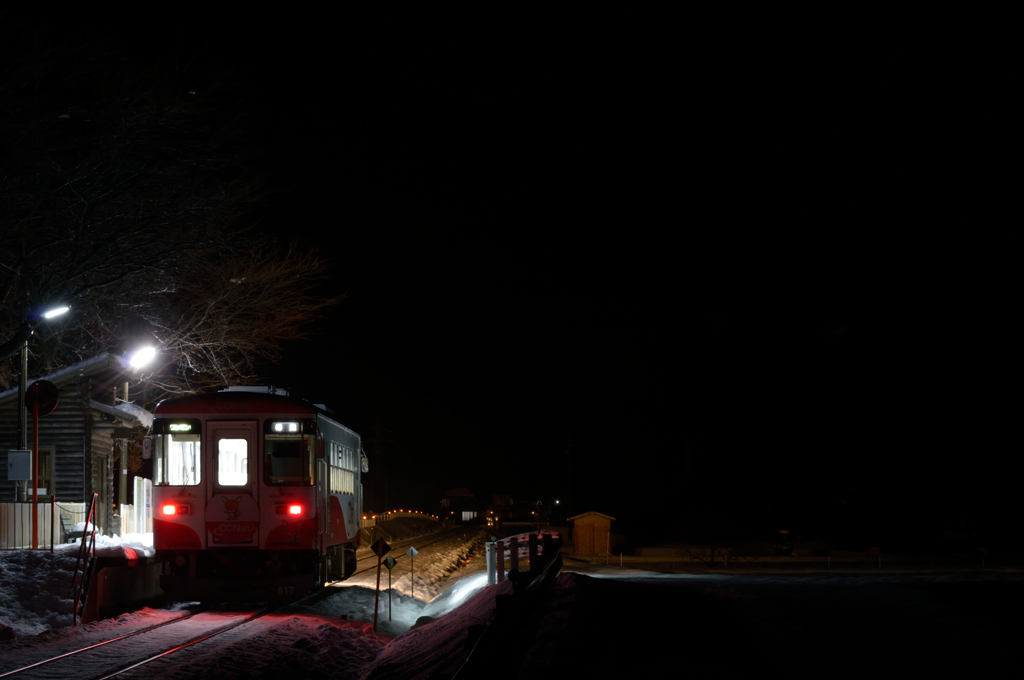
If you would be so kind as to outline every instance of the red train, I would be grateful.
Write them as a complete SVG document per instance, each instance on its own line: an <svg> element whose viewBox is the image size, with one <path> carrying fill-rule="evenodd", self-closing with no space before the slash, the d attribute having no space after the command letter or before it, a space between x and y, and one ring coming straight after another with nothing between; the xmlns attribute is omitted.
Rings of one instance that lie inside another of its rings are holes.
<svg viewBox="0 0 1024 680"><path fill-rule="evenodd" d="M362 510L361 475L369 470L359 435L326 416L323 409L302 400L263 392L230 391L162 400L154 410L154 543L158 560L163 563L160 587L178 601L265 601L299 596L331 581L344 579L354 571Z"/></svg>

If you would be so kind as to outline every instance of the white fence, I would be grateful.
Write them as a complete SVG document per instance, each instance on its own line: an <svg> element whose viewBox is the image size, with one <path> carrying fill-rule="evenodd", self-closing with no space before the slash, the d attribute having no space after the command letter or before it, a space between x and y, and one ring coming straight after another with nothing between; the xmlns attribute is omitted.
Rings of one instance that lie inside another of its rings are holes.
<svg viewBox="0 0 1024 680"><path fill-rule="evenodd" d="M58 502L54 505L51 501L41 501L37 502L0 502L0 550L32 549L33 538L32 523L33 506L37 517L36 544L38 549L50 549L52 545L66 542L64 525L70 529L79 522L84 522L88 504Z"/></svg>
<svg viewBox="0 0 1024 680"><path fill-rule="evenodd" d="M134 481L134 494L135 504L124 504L121 509L121 530L119 535L147 533L152 533L153 529L152 523L153 517L152 505L153 501L152 480L136 477Z"/></svg>

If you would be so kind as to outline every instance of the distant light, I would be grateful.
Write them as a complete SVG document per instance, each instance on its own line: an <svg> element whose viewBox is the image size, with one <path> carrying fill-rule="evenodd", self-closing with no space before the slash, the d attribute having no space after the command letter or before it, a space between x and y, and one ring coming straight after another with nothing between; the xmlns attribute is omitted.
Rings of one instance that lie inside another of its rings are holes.
<svg viewBox="0 0 1024 680"><path fill-rule="evenodd" d="M43 314L43 318L50 319L56 317L65 313L71 308L67 306L61 306L48 311Z"/></svg>
<svg viewBox="0 0 1024 680"><path fill-rule="evenodd" d="M560 502L560 501L556 499L555 502L555 504L559 504Z"/></svg>
<svg viewBox="0 0 1024 680"><path fill-rule="evenodd" d="M146 366L156 355L156 350L151 345L137 350L132 356L129 363L131 367L136 369Z"/></svg>

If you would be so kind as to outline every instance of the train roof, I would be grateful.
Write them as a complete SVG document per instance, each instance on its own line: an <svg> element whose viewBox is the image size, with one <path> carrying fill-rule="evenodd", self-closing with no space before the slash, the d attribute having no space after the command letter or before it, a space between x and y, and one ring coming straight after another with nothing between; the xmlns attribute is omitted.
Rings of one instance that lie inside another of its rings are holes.
<svg viewBox="0 0 1024 680"><path fill-rule="evenodd" d="M154 416L176 415L213 412L227 414L234 413L314 415L323 412L316 405L297 398L261 393L229 392L207 393L171 398L160 401L153 410Z"/></svg>

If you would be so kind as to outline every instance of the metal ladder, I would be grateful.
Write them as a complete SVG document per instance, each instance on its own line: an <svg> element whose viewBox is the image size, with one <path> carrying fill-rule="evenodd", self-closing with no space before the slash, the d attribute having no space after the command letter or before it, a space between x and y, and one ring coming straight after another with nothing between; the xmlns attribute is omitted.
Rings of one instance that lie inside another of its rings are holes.
<svg viewBox="0 0 1024 680"><path fill-rule="evenodd" d="M85 531L81 540L81 545L72 583L73 599L73 625L78 626L84 616L89 587L95 570L95 538L96 530L95 523L98 494L94 493L87 515ZM92 530L88 531L91 525Z"/></svg>

